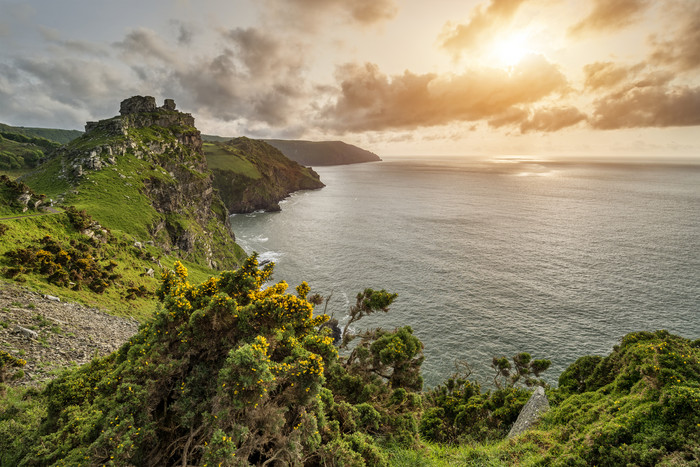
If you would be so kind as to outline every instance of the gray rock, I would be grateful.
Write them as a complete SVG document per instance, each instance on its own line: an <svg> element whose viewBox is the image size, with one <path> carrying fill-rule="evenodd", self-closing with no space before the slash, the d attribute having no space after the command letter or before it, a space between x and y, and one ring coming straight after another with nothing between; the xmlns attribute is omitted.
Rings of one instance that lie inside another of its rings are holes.
<svg viewBox="0 0 700 467"><path fill-rule="evenodd" d="M507 437L510 438L520 435L527 430L539 419L540 415L546 412L550 406L543 387L538 386L533 393L530 398L521 411L515 423L511 429Z"/></svg>
<svg viewBox="0 0 700 467"><path fill-rule="evenodd" d="M133 245L133 246L137 248L142 249L143 247L142 243L138 241L135 241Z"/></svg>
<svg viewBox="0 0 700 467"><path fill-rule="evenodd" d="M54 301L59 302L61 301L59 297L54 296L50 295L46 294L48 295L44 295L44 298L50 301Z"/></svg>
<svg viewBox="0 0 700 467"><path fill-rule="evenodd" d="M172 111L176 110L176 105L173 99L165 99L164 102L164 104L162 108L166 110L170 110Z"/></svg>
<svg viewBox="0 0 700 467"><path fill-rule="evenodd" d="M154 272L155 272L152 268L144 267L145 271L145 275L149 277L154 277Z"/></svg>
<svg viewBox="0 0 700 467"><path fill-rule="evenodd" d="M154 112L157 108L155 98L151 96L134 96L121 102L120 107L120 114L125 115L143 112Z"/></svg>
<svg viewBox="0 0 700 467"><path fill-rule="evenodd" d="M38 333L32 330L23 327L18 325L15 325L15 331L30 339L37 339L38 337Z"/></svg>

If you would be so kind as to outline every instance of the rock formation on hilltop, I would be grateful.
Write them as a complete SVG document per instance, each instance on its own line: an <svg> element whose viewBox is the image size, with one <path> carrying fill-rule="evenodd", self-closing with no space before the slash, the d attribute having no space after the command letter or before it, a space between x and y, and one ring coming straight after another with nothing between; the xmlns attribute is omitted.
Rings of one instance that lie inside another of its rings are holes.
<svg viewBox="0 0 700 467"><path fill-rule="evenodd" d="M57 196L63 204L73 204L80 208L87 208L89 213L107 227L131 233L141 241L144 231L167 252L180 250L182 256L214 268L234 266L244 253L233 241L234 237L228 226L228 212L213 187L213 180L202 149L202 138L191 114L177 111L173 99L166 99L163 106L158 107L153 96L135 96L121 102L119 116L86 124L84 135L61 148L47 166L43 168L44 177L54 171L57 183L51 185L67 188Z"/></svg>

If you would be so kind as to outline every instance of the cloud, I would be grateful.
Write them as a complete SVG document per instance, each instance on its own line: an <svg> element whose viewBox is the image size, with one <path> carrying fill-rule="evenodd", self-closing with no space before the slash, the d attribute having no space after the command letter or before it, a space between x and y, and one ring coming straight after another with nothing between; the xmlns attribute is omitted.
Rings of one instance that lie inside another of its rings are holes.
<svg viewBox="0 0 700 467"><path fill-rule="evenodd" d="M40 26L39 29L43 39L51 44L55 53L66 53L70 54L75 53L89 55L103 56L109 53L109 49L103 45L88 41L72 40L67 40L63 39L59 31L51 28Z"/></svg>
<svg viewBox="0 0 700 467"><path fill-rule="evenodd" d="M601 129L610 129L648 127L658 127L691 126L700 125L700 87L677 86L665 85L669 77L661 77L641 82L621 91L609 94L595 102L594 116L591 123L594 128Z"/></svg>
<svg viewBox="0 0 700 467"><path fill-rule="evenodd" d="M564 107L557 107L537 109L529 118L520 124L520 131L523 133L534 131L545 132L553 132L575 125L580 122L587 120L587 116L575 107L566 106Z"/></svg>
<svg viewBox="0 0 700 467"><path fill-rule="evenodd" d="M646 68L646 64L642 63L632 66L624 66L616 64L612 62L596 62L584 66L585 82L585 87L589 90L595 90L613 87L621 83L628 81L632 78L636 77L640 72Z"/></svg>
<svg viewBox="0 0 700 467"><path fill-rule="evenodd" d="M289 29L295 29L310 32L314 31L322 24L333 24L335 19L341 23L365 26L376 24L392 19L399 12L396 0L286 0L281 2L274 0L265 0L263 3L265 7L264 15Z"/></svg>
<svg viewBox="0 0 700 467"><path fill-rule="evenodd" d="M496 33L499 28L508 24L525 0L491 0L485 9L481 6L476 7L472 12L469 23L453 25L448 23L443 29L440 39L440 46L458 58L465 51L476 49L488 36Z"/></svg>
<svg viewBox="0 0 700 467"><path fill-rule="evenodd" d="M177 41L178 45L185 46L191 45L195 34L195 28L191 25L176 19L174 19L169 22L177 31Z"/></svg>
<svg viewBox="0 0 700 467"><path fill-rule="evenodd" d="M319 124L339 131L354 131L413 128L440 125L458 121L474 121L496 117L511 110L516 106L532 103L555 93L565 93L568 89L567 81L558 68L542 57L533 55L523 61L509 73L499 69L486 69L476 70L459 75L415 74L407 71L398 76L386 76L373 64L350 64L339 67L337 75L341 87L334 103L322 110L322 120Z"/></svg>
<svg viewBox="0 0 700 467"><path fill-rule="evenodd" d="M569 29L569 35L574 36L579 36L589 33L600 31L620 29L632 24L641 18L644 13L651 3L651 0L592 0L594 5L592 11L589 15Z"/></svg>
<svg viewBox="0 0 700 467"><path fill-rule="evenodd" d="M166 63L174 63L178 62L177 55L155 31L147 28L138 28L129 32L123 40L115 43L114 46L122 51L126 59L136 58L139 59L156 59Z"/></svg>
<svg viewBox="0 0 700 467"><path fill-rule="evenodd" d="M258 79L271 77L278 74L282 71L297 73L301 68L303 63L302 54L288 53L291 48L299 51L300 47L295 47L288 41L284 41L257 28L237 28L224 33L224 35L234 46L237 58L248 71L250 75Z"/></svg>
<svg viewBox="0 0 700 467"><path fill-rule="evenodd" d="M675 10L675 20L679 22L679 26L675 35L671 40L664 40L656 36L652 36L651 40L654 50L651 55L650 61L657 65L672 65L679 71L687 71L700 68L700 3L696 0L691 0L681 3L681 7Z"/></svg>

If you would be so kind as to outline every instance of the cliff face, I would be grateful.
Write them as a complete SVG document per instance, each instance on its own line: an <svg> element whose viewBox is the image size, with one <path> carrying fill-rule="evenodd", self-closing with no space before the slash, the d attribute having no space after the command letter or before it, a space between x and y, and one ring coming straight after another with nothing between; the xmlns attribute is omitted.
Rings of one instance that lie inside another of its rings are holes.
<svg viewBox="0 0 700 467"><path fill-rule="evenodd" d="M87 123L84 135L60 149L42 175L34 176L35 182L41 186L41 178L53 172L65 191L56 194L59 201L85 209L105 226L132 234L136 240L152 240L161 246L165 252L179 251L182 257L216 268L233 266L243 254L228 227L228 213L213 187L213 178L203 153L200 132L195 128L193 115L177 111L173 100L166 100L164 106L156 107L155 98L136 96L122 102L119 116L110 119Z"/></svg>
<svg viewBox="0 0 700 467"><path fill-rule="evenodd" d="M278 202L294 191L321 188L325 186L320 180L318 174L308 167L304 167L286 157L279 151L263 141L241 137L222 143L205 143L205 152L209 166L214 173L214 184L227 208L233 213L244 213L258 210L275 211L280 210Z"/></svg>

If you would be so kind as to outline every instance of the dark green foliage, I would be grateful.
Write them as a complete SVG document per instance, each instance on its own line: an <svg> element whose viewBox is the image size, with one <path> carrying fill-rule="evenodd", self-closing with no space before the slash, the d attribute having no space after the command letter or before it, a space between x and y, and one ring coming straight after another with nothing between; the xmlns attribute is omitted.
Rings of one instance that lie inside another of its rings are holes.
<svg viewBox="0 0 700 467"><path fill-rule="evenodd" d="M519 384L523 384L527 387L538 385L545 386L544 380L539 379L541 373L547 370L551 364L551 361L544 359L533 360L530 354L526 352L516 354L512 358L513 363L512 365L506 357L493 357L492 366L496 372L494 379L494 383L497 388L509 387L513 387Z"/></svg>
<svg viewBox="0 0 700 467"><path fill-rule="evenodd" d="M543 420L543 429L552 430L560 444L547 455L548 463L561 465L655 465L662 463L673 465L700 465L700 353L690 340L671 335L666 331L630 333L620 343L608 357L581 357L560 376L559 403Z"/></svg>
<svg viewBox="0 0 700 467"><path fill-rule="evenodd" d="M412 445L416 440L421 397L376 375L371 377L338 359L338 353L326 331L318 331L328 316L313 316L313 307L306 299L310 287L303 282L296 290L296 295L285 294L285 282L261 290L272 274L272 263L260 269L254 255L238 270L224 272L195 287L188 282L186 269L177 262L174 271L165 271L157 295L163 304L156 316L116 353L75 370L69 370L48 385L41 395L41 402L46 408L46 416L40 425L28 425L21 431L0 413L0 432L13 432L13 438L25 440L19 445L9 438L0 440L0 452L15 465L104 465L249 465L388 465L376 439ZM334 393L331 388L342 387L346 378L354 379L364 398L360 403L352 392ZM398 342L412 341L410 328L380 336L402 336ZM398 366L403 360L393 356L381 365ZM378 346L377 355L390 347L390 343Z"/></svg>
<svg viewBox="0 0 700 467"><path fill-rule="evenodd" d="M7 175L0 175L0 200L13 210L20 212L30 208L33 209L35 205L40 205L46 197L43 195L38 195L27 185L24 182L10 179ZM21 197L24 200L20 201Z"/></svg>
<svg viewBox="0 0 700 467"><path fill-rule="evenodd" d="M120 275L112 273L116 264L112 261L106 266L100 264L97 259L98 251L88 243L88 239L80 243L72 242L70 247L66 249L60 242L47 235L36 244L8 251L4 255L10 267L4 269L4 276L12 279L22 273L32 272L45 276L48 282L63 287L79 288L85 286L97 293L101 293L119 279Z"/></svg>
<svg viewBox="0 0 700 467"><path fill-rule="evenodd" d="M426 393L427 408L420 425L421 435L427 440L444 443L480 442L499 439L505 436L530 396L529 390L510 385L483 392L478 383L469 379L470 369L465 364L465 370L454 374L442 384ZM502 368L509 368L507 358L497 359Z"/></svg>
<svg viewBox="0 0 700 467"><path fill-rule="evenodd" d="M73 206L67 206L65 211L71 224L79 231L83 231L91 226L94 222L90 215L84 210L79 210Z"/></svg>

